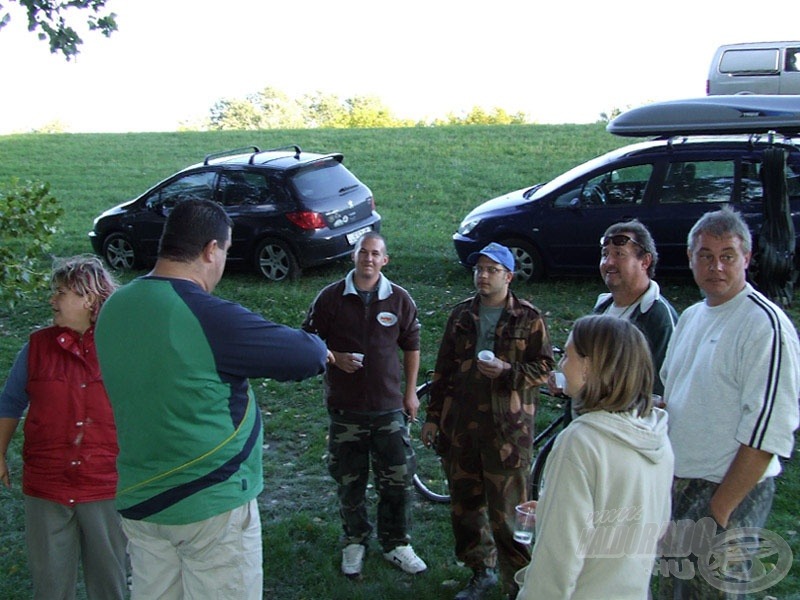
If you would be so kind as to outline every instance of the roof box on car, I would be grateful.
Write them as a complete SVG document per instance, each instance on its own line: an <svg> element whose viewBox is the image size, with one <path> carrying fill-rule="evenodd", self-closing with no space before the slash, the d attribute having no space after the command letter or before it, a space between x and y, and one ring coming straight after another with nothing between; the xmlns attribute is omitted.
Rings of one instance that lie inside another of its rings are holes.
<svg viewBox="0 0 800 600"><path fill-rule="evenodd" d="M699 98L661 102L644 106L627 111L611 121L607 127L607 131L616 135L632 137L732 134L745 134L775 132L789 137L800 133L800 95L720 95Z"/></svg>

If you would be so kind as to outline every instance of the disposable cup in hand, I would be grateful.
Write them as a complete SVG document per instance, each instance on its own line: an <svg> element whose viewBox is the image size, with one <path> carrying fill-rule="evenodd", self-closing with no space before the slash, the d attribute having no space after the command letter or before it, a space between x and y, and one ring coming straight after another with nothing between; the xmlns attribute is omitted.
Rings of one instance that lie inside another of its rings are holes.
<svg viewBox="0 0 800 600"><path fill-rule="evenodd" d="M490 362L494 360L495 356L493 352L489 350L483 350L478 353L478 360L485 362Z"/></svg>
<svg viewBox="0 0 800 600"><path fill-rule="evenodd" d="M529 544L533 542L535 530L535 519L536 501L529 501L515 507L515 522L513 536L514 540L520 543Z"/></svg>
<svg viewBox="0 0 800 600"><path fill-rule="evenodd" d="M558 371L554 371L553 373L555 385L558 389L564 390L566 386L566 378L563 372Z"/></svg>

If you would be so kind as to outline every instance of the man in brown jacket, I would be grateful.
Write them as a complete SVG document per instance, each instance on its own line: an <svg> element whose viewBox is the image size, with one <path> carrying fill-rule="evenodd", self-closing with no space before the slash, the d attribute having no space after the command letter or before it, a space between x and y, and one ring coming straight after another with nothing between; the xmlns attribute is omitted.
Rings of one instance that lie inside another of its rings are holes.
<svg viewBox="0 0 800 600"><path fill-rule="evenodd" d="M368 517L366 493L371 467L379 497L377 511L377 532L384 558L406 573L419 574L428 568L410 545L410 505L408 490L412 475L413 456L404 411L412 420L416 417L419 401L416 394L417 373L419 368L420 327L415 303L407 291L384 276L381 269L389 262L385 239L376 232L368 232L357 242L353 254L354 267L345 278L325 287L314 300L303 324L303 329L318 334L326 343L337 363L328 365L325 377L325 400L330 418L328 446L328 469L337 484L344 538L341 570L350 579L361 576L368 543L373 529ZM402 367L397 351L402 351Z"/></svg>

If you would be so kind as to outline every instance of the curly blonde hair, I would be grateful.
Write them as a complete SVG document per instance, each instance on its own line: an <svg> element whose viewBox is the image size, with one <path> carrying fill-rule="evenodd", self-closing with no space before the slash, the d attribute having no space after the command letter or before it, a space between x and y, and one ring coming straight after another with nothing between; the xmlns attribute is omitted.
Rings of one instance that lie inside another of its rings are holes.
<svg viewBox="0 0 800 600"><path fill-rule="evenodd" d="M70 257L55 259L50 279L50 284L52 289L63 286L82 296L93 295L95 299L91 309L91 321L95 322L103 304L119 285L113 276L108 272L99 258L93 255L79 255Z"/></svg>

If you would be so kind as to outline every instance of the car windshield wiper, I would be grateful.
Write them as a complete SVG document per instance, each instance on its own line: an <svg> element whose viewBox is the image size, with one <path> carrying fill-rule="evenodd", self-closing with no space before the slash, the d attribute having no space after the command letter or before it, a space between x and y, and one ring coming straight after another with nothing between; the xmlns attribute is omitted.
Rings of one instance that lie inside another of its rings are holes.
<svg viewBox="0 0 800 600"><path fill-rule="evenodd" d="M339 190L339 195L343 194L359 187L359 184L355 184L348 186L344 187Z"/></svg>
<svg viewBox="0 0 800 600"><path fill-rule="evenodd" d="M543 184L536 184L525 192L523 193L523 197L527 199L528 198L537 190L542 187Z"/></svg>

